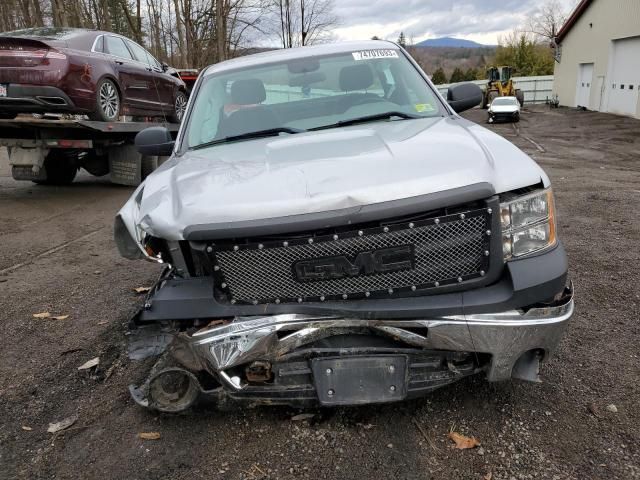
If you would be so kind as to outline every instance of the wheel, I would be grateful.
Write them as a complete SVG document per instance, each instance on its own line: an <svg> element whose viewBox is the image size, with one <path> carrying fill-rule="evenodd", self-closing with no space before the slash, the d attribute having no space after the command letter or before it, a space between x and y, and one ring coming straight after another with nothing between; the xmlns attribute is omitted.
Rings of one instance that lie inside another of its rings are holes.
<svg viewBox="0 0 640 480"><path fill-rule="evenodd" d="M524 105L524 94L521 89L516 89L515 94L516 97L521 107L525 106Z"/></svg>
<svg viewBox="0 0 640 480"><path fill-rule="evenodd" d="M34 183L44 185L67 185L72 183L77 173L78 168L73 160L58 152L54 148L47 156L44 162L43 168L45 169L46 176L46 180L34 180Z"/></svg>
<svg viewBox="0 0 640 480"><path fill-rule="evenodd" d="M187 103L187 98L186 94L182 91L178 91L176 95L174 106L174 112L170 115L169 120L173 123L180 123L184 115L186 109Z"/></svg>
<svg viewBox="0 0 640 480"><path fill-rule="evenodd" d="M0 119L14 119L17 115L17 113L0 113Z"/></svg>
<svg viewBox="0 0 640 480"><path fill-rule="evenodd" d="M96 101L95 110L89 116L91 120L110 122L117 121L120 114L121 102L120 95L116 85L111 79L103 79L97 84L96 95Z"/></svg>
<svg viewBox="0 0 640 480"><path fill-rule="evenodd" d="M520 114L516 114L516 116L514 118L514 122L518 123L520 120Z"/></svg>

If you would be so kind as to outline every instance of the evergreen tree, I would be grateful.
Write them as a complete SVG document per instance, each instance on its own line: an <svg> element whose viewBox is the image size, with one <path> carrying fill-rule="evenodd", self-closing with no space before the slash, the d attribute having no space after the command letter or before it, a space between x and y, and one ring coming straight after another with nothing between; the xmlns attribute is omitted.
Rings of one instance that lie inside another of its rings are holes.
<svg viewBox="0 0 640 480"><path fill-rule="evenodd" d="M450 83L456 83L463 82L465 79L465 74L460 68L456 67L451 76L449 84Z"/></svg>
<svg viewBox="0 0 640 480"><path fill-rule="evenodd" d="M464 80L467 81L473 81L478 79L478 71L474 68L468 68L464 75Z"/></svg>
<svg viewBox="0 0 640 480"><path fill-rule="evenodd" d="M406 39L405 35L403 31L401 31L399 36L397 42L401 47L406 48Z"/></svg>
<svg viewBox="0 0 640 480"><path fill-rule="evenodd" d="M433 74L431 79L434 84L437 85L445 84L447 83L447 79L445 74L442 68L441 67L437 69L436 69Z"/></svg>

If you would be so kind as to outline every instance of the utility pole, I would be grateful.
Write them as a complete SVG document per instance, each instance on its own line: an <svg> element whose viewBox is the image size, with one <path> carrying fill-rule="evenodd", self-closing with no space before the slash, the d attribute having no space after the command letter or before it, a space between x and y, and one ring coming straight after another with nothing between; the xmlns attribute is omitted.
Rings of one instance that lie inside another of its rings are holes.
<svg viewBox="0 0 640 480"><path fill-rule="evenodd" d="M224 0L216 0L216 40L217 60L218 62L222 61L226 59L226 24L224 16L225 15L224 8Z"/></svg>

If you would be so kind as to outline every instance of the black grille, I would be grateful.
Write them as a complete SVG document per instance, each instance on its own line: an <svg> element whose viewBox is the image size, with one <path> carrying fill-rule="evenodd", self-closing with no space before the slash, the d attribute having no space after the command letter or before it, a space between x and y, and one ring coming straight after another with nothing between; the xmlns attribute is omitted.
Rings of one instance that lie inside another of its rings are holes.
<svg viewBox="0 0 640 480"><path fill-rule="evenodd" d="M218 280L217 284L232 302L246 303L299 302L412 295L425 290L461 283L484 276L489 269L492 209L483 208L425 220L314 237L270 242L232 245L210 245ZM320 271L326 273L326 264L331 267L333 275L316 278L301 278L296 266L310 261L318 263ZM362 260L375 256L377 252L398 268L378 268L367 265ZM399 251L401 255L400 260L393 255Z"/></svg>

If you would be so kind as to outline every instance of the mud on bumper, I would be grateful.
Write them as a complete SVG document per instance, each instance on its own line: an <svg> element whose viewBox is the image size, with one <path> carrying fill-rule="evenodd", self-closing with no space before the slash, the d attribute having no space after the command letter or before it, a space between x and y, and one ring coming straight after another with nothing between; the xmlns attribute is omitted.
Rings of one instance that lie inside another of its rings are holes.
<svg viewBox="0 0 640 480"><path fill-rule="evenodd" d="M131 359L140 359L155 355L159 358L143 385L130 387L131 394L139 405L166 412L179 412L205 399L222 406L232 401L249 404L280 404L298 406L325 406L391 402L416 397L472 374L484 372L489 381L500 381L514 378L538 382L538 365L555 349L574 310L573 291L571 284L550 303L529 308L501 312L402 320L366 319L292 314L240 317L229 320L216 320L201 328L178 332L167 325L154 324L142 326L132 331L129 346Z"/></svg>

